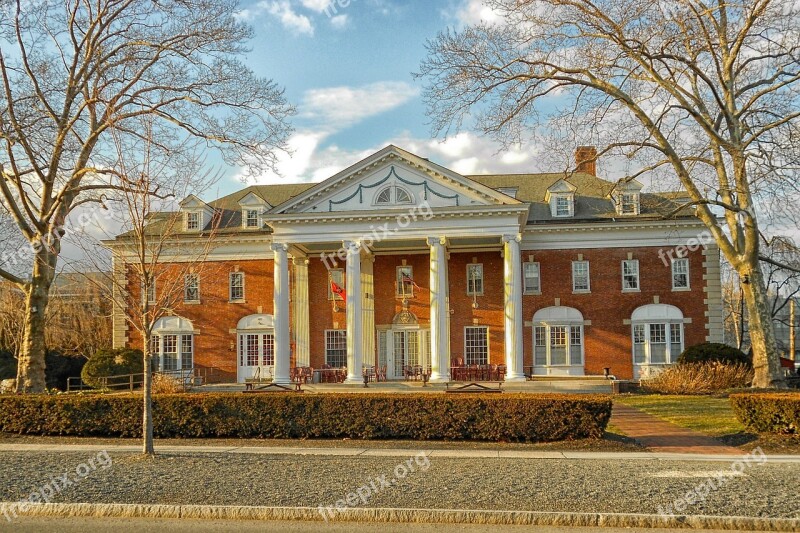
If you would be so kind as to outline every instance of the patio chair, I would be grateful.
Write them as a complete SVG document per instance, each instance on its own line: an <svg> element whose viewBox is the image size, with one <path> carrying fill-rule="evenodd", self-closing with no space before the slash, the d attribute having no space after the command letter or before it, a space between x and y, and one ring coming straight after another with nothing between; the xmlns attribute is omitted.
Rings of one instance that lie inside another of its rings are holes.
<svg viewBox="0 0 800 533"><path fill-rule="evenodd" d="M376 381L381 382L386 382L387 380L387 366L382 366L380 367L376 367Z"/></svg>
<svg viewBox="0 0 800 533"><path fill-rule="evenodd" d="M505 381L505 377L507 372L507 366L504 364L502 364L497 366L497 381Z"/></svg>

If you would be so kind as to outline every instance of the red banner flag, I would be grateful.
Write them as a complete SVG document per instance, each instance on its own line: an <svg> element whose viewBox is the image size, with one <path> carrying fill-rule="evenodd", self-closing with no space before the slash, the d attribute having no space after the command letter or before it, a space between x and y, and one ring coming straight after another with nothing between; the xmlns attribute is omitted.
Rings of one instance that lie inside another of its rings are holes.
<svg viewBox="0 0 800 533"><path fill-rule="evenodd" d="M337 284L332 280L330 282L331 285L331 289L332 293L340 297L341 297L341 299L346 301L346 293L344 289Z"/></svg>
<svg viewBox="0 0 800 533"><path fill-rule="evenodd" d="M423 290L413 279L413 278L406 273L402 273L402 276L403 282L409 282L415 288L419 290Z"/></svg>

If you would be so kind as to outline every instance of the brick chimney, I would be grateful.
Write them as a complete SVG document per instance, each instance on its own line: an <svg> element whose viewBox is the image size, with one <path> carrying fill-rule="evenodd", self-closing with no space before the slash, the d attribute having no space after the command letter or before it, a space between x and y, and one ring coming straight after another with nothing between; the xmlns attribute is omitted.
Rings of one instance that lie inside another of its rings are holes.
<svg viewBox="0 0 800 533"><path fill-rule="evenodd" d="M580 146L575 150L576 171L589 174L593 176L597 176L596 161L598 152L596 146Z"/></svg>

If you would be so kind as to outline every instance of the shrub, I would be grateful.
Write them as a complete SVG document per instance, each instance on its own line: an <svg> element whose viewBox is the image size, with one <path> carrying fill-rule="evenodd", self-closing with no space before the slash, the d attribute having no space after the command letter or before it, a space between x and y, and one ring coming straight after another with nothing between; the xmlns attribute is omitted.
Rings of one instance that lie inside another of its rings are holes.
<svg viewBox="0 0 800 533"><path fill-rule="evenodd" d="M800 434L800 393L796 392L789 393L750 393L734 394L730 396L732 407L737 419L749 429L759 433Z"/></svg>
<svg viewBox="0 0 800 533"><path fill-rule="evenodd" d="M723 364L719 362L706 362L704 363L680 363L665 369L653 378L642 380L641 387L644 391L662 394L709 394L729 389L745 387L751 383L753 378L753 369L743 364Z"/></svg>
<svg viewBox="0 0 800 533"><path fill-rule="evenodd" d="M741 364L752 367L752 358L737 348L721 343L702 343L685 348L684 352L677 359L677 363L698 363L711 362L715 361L727 364Z"/></svg>
<svg viewBox="0 0 800 533"><path fill-rule="evenodd" d="M479 394L289 394L229 394L161 394L153 398L154 432L157 437L199 438L218 437L247 438L337 438L435 440L544 441L601 437L611 415L611 399L606 396L577 395ZM94 396L16 396L0 398L0 431L22 434L137 437L141 435L141 396L127 394Z"/></svg>
<svg viewBox="0 0 800 533"><path fill-rule="evenodd" d="M181 378L170 377L163 374L157 373L153 374L152 389L152 394L174 394L182 391L182 387L180 381Z"/></svg>
<svg viewBox="0 0 800 533"><path fill-rule="evenodd" d="M111 350L100 350L86 362L82 369L81 376L84 382L88 385L95 388L102 388L101 378L113 376L143 373L143 356L142 351L128 348L122 348Z"/></svg>
<svg viewBox="0 0 800 533"><path fill-rule="evenodd" d="M66 355L52 351L47 351L45 359L45 364L46 384L47 388L52 389L66 390L67 378L80 376L83 367L86 362L86 358L79 355ZM0 380L7 379L15 379L17 376L17 361L10 352L0 351Z"/></svg>
<svg viewBox="0 0 800 533"><path fill-rule="evenodd" d="M15 379L17 376L17 362L12 353L8 351L0 350L0 380L9 379Z"/></svg>

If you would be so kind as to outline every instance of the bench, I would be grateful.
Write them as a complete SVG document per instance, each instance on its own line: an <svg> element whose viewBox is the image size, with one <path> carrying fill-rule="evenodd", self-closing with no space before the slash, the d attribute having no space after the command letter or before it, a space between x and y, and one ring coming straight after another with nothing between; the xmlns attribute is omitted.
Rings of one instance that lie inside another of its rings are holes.
<svg viewBox="0 0 800 533"><path fill-rule="evenodd" d="M446 382L446 393L472 393L476 392L491 393L503 393L502 389L503 381L490 381L485 383L497 383L497 388L490 387L479 383L473 382L452 388L449 387L454 382Z"/></svg>

